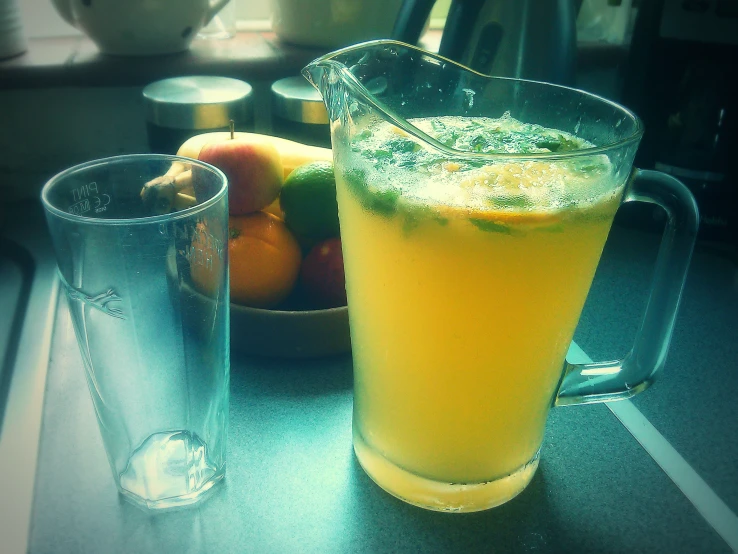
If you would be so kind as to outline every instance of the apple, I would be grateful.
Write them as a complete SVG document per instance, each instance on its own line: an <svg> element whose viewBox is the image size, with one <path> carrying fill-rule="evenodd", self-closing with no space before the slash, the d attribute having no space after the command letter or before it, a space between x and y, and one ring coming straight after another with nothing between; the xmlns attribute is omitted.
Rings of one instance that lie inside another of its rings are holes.
<svg viewBox="0 0 738 554"><path fill-rule="evenodd" d="M229 211L230 215L243 215L255 212L269 205L278 197L283 181L283 169L281 157L277 149L268 142L234 138L206 143L199 153L199 160L213 165L225 173L228 179L228 191Z"/></svg>
<svg viewBox="0 0 738 554"><path fill-rule="evenodd" d="M341 243L340 238L330 238L315 245L308 253L303 260L299 277L303 293L317 306L326 308L330 307L345 306L347 302L345 286L345 278Z"/></svg>

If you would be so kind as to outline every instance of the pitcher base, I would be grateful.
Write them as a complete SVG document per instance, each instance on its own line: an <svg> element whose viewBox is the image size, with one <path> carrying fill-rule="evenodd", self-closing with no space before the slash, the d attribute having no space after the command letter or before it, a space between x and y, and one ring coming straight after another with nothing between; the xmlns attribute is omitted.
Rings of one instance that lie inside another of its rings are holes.
<svg viewBox="0 0 738 554"><path fill-rule="evenodd" d="M511 474L492 481L477 483L456 484L437 481L418 476L395 465L366 444L358 433L354 433L353 444L355 453L361 466L373 481L388 493L410 504L430 510L448 512L474 512L493 508L509 501L523 491L533 478L539 463L539 452L534 456L532 460Z"/></svg>

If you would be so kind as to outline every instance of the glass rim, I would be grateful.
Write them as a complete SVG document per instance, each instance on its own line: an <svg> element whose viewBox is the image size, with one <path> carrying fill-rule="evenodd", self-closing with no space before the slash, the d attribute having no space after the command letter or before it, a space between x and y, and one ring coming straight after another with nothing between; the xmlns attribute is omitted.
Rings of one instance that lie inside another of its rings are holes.
<svg viewBox="0 0 738 554"><path fill-rule="evenodd" d="M469 68L455 61L413 45L390 39L379 39L360 43L331 52L315 59L302 69L302 74L320 91L308 72L311 67L329 66L337 70L351 90L377 108L387 121L422 140L449 156L481 160L564 160L601 154L639 142L644 134L644 123L635 113L619 103L590 92L568 86L534 80L486 75ZM563 90L609 105L622 114L632 122L634 129L630 135L606 145L569 151L563 153L545 152L521 154L517 153L485 153L464 151L449 147L408 122L371 93L355 76L346 65L334 59L340 55L374 46L387 46L389 45L405 48L435 59L445 64L451 64L489 81L501 81L527 83L547 88Z"/></svg>
<svg viewBox="0 0 738 554"><path fill-rule="evenodd" d="M44 185L41 191L41 199L45 209L48 213L60 218L87 225L101 225L105 226L154 224L187 218L206 210L216 203L228 192L228 181L224 172L212 165L193 158L168 154L148 153L136 153L108 157L88 161L68 168L51 177ZM52 204L48 197L52 188L61 181L74 174L103 165L114 163L141 162L146 160L180 162L191 164L196 164L205 169L209 170L220 178L221 187L212 197L199 204L171 213L140 217L128 218L101 218L72 214L61 209Z"/></svg>

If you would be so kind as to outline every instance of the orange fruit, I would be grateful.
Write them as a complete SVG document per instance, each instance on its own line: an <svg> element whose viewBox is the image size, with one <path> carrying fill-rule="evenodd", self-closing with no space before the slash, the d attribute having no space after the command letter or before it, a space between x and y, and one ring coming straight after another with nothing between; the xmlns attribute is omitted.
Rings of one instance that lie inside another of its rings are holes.
<svg viewBox="0 0 738 554"><path fill-rule="evenodd" d="M285 225L282 220L269 213L257 212L250 214L230 217L228 246L230 269L230 293L232 302L252 307L267 308L274 307L287 297L294 287L298 276L301 262L301 250L295 238Z"/></svg>
<svg viewBox="0 0 738 554"><path fill-rule="evenodd" d="M219 221L211 220L198 222L195 228L190 246L182 252L190 264L190 274L195 287L203 294L214 299L218 295L223 281L228 278L223 273L224 244L217 237L222 236L222 228Z"/></svg>

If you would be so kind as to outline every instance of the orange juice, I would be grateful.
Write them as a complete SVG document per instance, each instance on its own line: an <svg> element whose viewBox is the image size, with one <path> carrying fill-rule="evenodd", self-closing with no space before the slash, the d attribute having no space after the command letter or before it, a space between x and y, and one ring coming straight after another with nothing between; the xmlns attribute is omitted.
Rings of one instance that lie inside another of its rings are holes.
<svg viewBox="0 0 738 554"><path fill-rule="evenodd" d="M399 148L422 162L412 167L411 156L397 155L388 144L403 135L387 125L377 129L357 147L366 148L365 163L336 172L354 362L354 445L359 461L375 481L391 493L422 506L464 510L484 509L505 501L521 491L533 476L548 414L562 371L563 363L624 187L613 185L607 158L594 156L583 162L532 160L470 164L405 144ZM571 149L587 147L583 142L559 133ZM414 120L413 124L430 129L428 120ZM446 128L453 124L452 118L441 118Z"/></svg>

